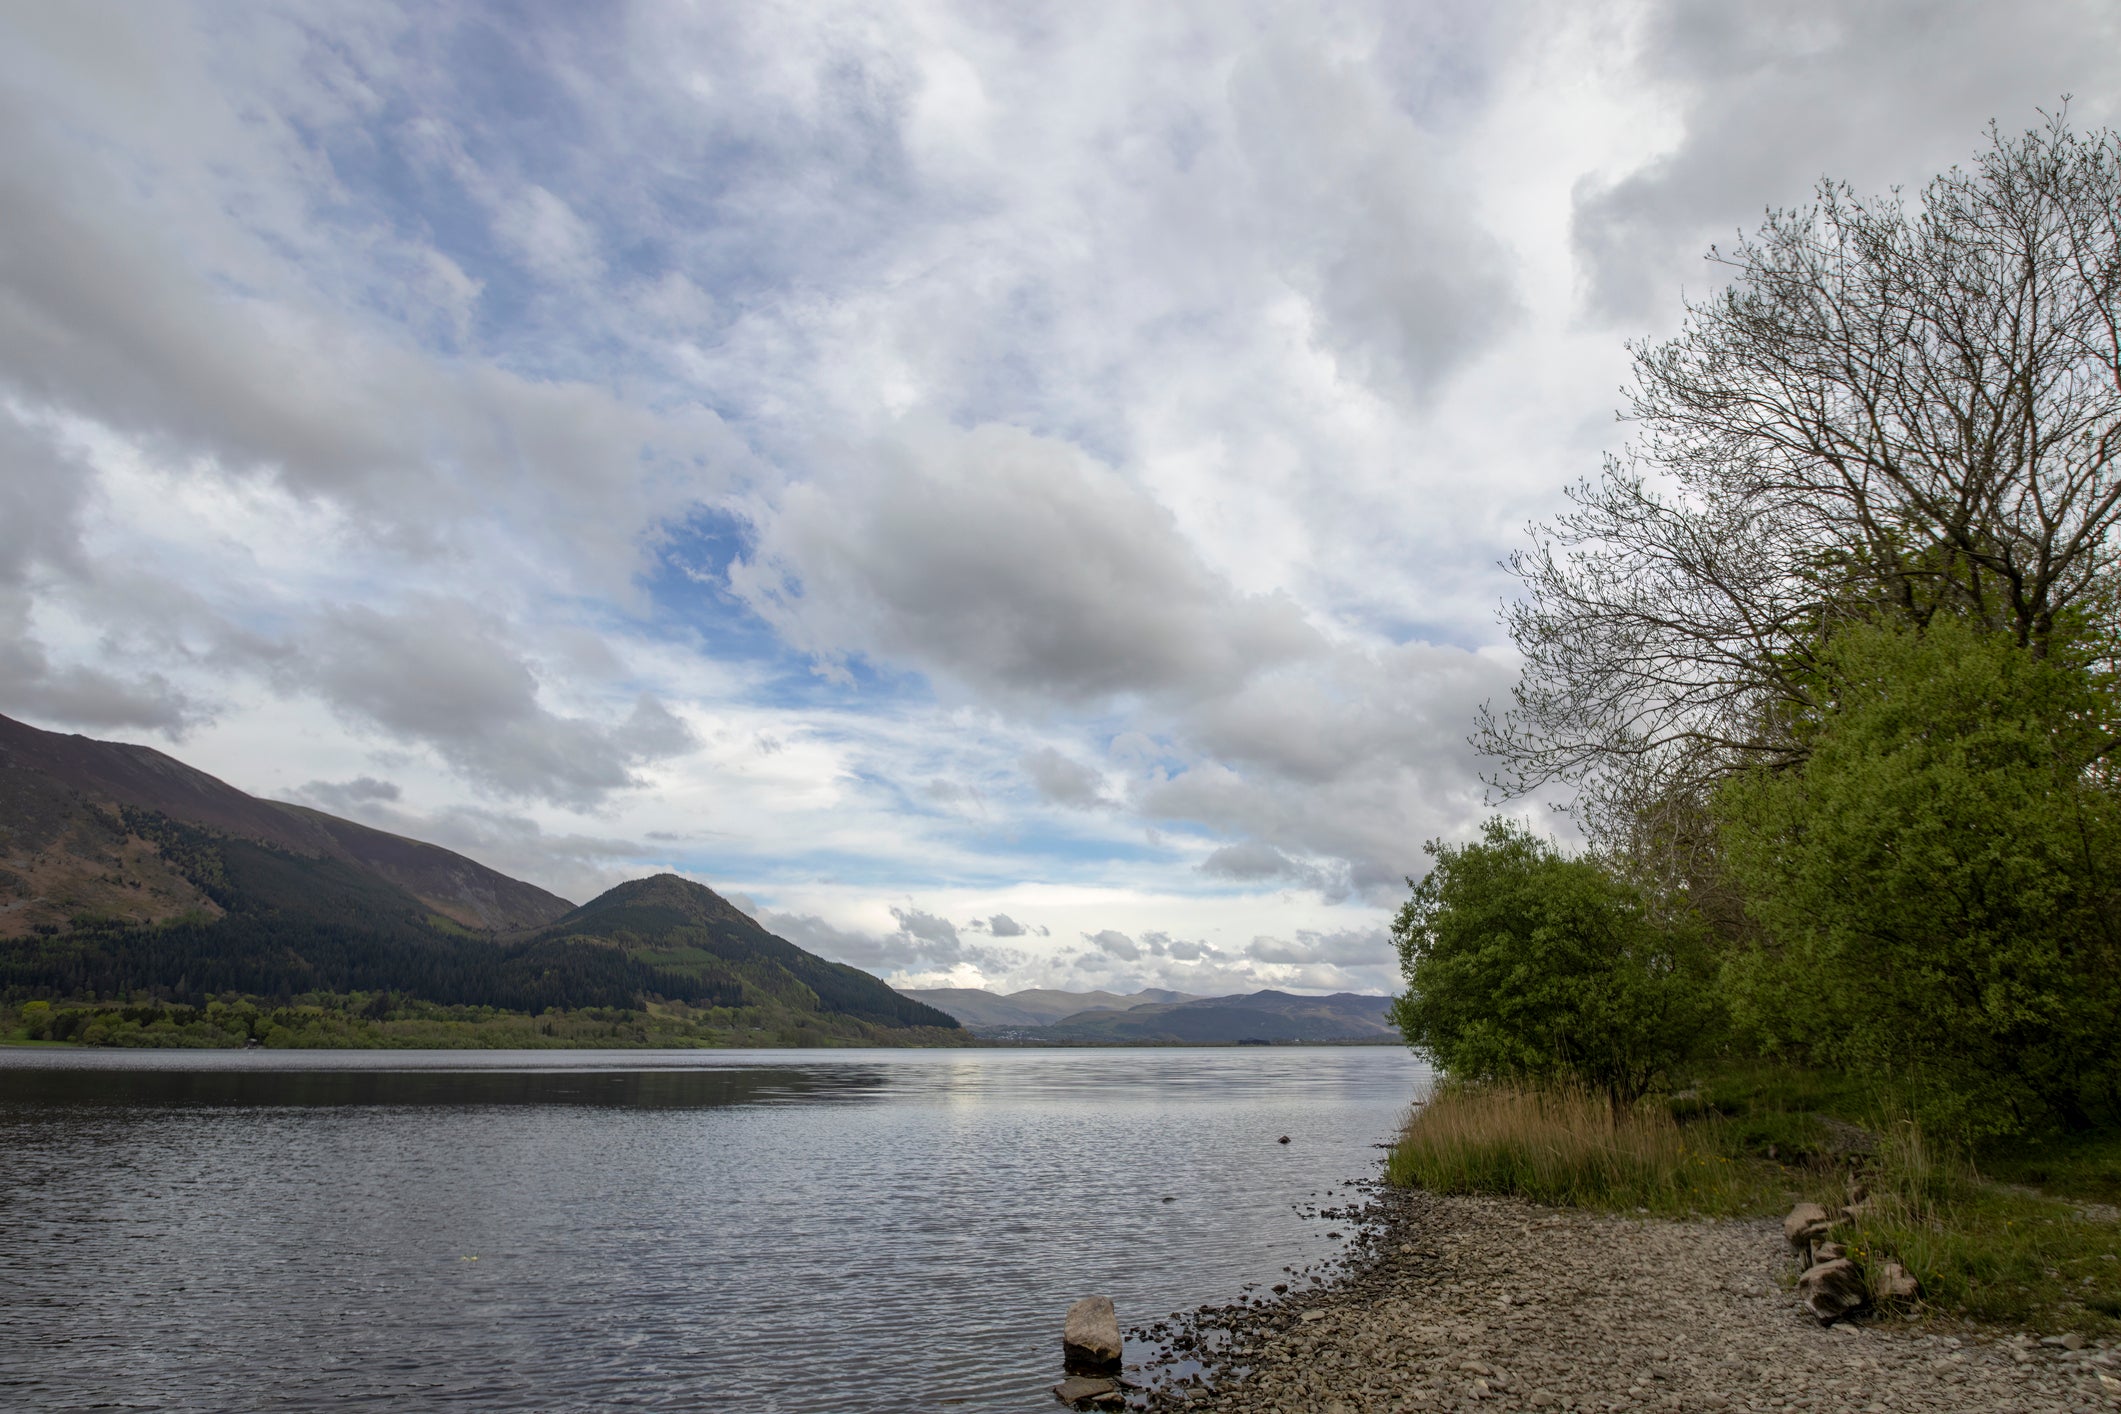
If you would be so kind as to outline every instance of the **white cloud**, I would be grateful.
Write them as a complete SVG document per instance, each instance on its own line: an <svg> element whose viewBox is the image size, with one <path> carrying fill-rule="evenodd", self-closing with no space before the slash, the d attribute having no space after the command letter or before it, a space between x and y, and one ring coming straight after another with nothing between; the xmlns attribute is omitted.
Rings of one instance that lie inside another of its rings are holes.
<svg viewBox="0 0 2121 1414"><path fill-rule="evenodd" d="M577 898L628 872L671 866L749 894L800 943L905 976L1221 990L1392 985L1380 930L1428 836L1464 836L1485 808L1466 734L1476 704L1507 692L1513 665L1493 623L1504 553L1611 446L1622 335L1668 332L1704 248L1831 172L1872 191L1971 157L1989 116L2016 127L2069 91L2084 124L2113 121L2121 20L2095 0L1714 10L1696 5L1479 7L1331 0L1295 25L1272 6L1080 4L1058 25L937 4L700 7L649 0L592 45L566 10L526 11L503 46L461 9L288 0L229 11L176 1L143 7L14 6L0 27L0 709L66 728L151 735L234 781L433 837Z"/></svg>

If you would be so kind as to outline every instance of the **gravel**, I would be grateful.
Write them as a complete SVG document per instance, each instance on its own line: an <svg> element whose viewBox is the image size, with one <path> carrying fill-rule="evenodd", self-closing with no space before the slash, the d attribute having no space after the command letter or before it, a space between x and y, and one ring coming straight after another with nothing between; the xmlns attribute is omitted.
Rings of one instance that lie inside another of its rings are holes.
<svg viewBox="0 0 2121 1414"><path fill-rule="evenodd" d="M2108 1411L2121 1409L2121 1355L2108 1345L2040 1343L2066 1333L1967 1331L1952 1335L1891 1324L1819 1326L1788 1287L1795 1273L1776 1221L1672 1221L1542 1208L1513 1200L1390 1190L1380 1194L1345 1269L1324 1287L1192 1313L1135 1331L1167 1352L1130 1375L1132 1408L1302 1414L1462 1409L1877 1411Z"/></svg>

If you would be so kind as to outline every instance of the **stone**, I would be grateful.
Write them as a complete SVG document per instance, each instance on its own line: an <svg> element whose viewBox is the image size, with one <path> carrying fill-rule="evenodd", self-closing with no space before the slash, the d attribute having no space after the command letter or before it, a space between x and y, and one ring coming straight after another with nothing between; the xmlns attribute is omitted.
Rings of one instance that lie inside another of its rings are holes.
<svg viewBox="0 0 2121 1414"><path fill-rule="evenodd" d="M1123 1346L1114 1304L1109 1297L1093 1296L1077 1301L1069 1308L1064 1322L1063 1351L1066 1372L1072 1375L1117 1375L1122 1362Z"/></svg>
<svg viewBox="0 0 2121 1414"><path fill-rule="evenodd" d="M1817 1203L1798 1203L1783 1220L1783 1231L1786 1241L1794 1252L1808 1256L1812 1243L1825 1237L1834 1225L1835 1215Z"/></svg>
<svg viewBox="0 0 2121 1414"><path fill-rule="evenodd" d="M2055 1336L2043 1337L2040 1343L2044 1346L2072 1351L2084 1349L2085 1342L2082 1336L2072 1332Z"/></svg>
<svg viewBox="0 0 2121 1414"><path fill-rule="evenodd" d="M1314 1309L1302 1311L1300 1319L1306 1323L1318 1322L1327 1319L1329 1313L1323 1309Z"/></svg>
<svg viewBox="0 0 2121 1414"><path fill-rule="evenodd" d="M1880 1265L1875 1283L1878 1295L1888 1300L1905 1301L1918 1299L1921 1293L1919 1281L1898 1261L1886 1261Z"/></svg>
<svg viewBox="0 0 2121 1414"><path fill-rule="evenodd" d="M1053 1388L1054 1397L1064 1404L1074 1408L1116 1407L1123 1403L1120 1383L1116 1378L1080 1376L1067 1377Z"/></svg>
<svg viewBox="0 0 2121 1414"><path fill-rule="evenodd" d="M1820 1242L1813 1249L1813 1263L1843 1259L1848 1255L1845 1245L1837 1242Z"/></svg>
<svg viewBox="0 0 2121 1414"><path fill-rule="evenodd" d="M1863 1306L1868 1301L1868 1292L1860 1268L1845 1258L1814 1264L1799 1277L1797 1285L1798 1292L1808 1310L1823 1323L1830 1323Z"/></svg>

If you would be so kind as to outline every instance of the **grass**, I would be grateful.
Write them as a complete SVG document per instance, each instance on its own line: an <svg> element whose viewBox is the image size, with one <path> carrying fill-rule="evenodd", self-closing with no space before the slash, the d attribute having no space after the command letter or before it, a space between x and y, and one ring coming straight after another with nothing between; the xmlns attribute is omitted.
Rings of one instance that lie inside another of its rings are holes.
<svg viewBox="0 0 2121 1414"><path fill-rule="evenodd" d="M1644 1210L1668 1216L1764 1214L1786 1200L1788 1171L1735 1155L1713 1122L1681 1126L1667 1109L1646 1104L1616 1114L1603 1097L1578 1089L1548 1089L1511 1085L1469 1086L1445 1084L1414 1113L1388 1161L1388 1180L1441 1192L1511 1194L1549 1205Z"/></svg>
<svg viewBox="0 0 2121 1414"><path fill-rule="evenodd" d="M1899 1260L1922 1284L1923 1296L1904 1316L2105 1337L2121 1332L2121 1228L2110 1206L2121 1191L2121 1135L2105 1133L1974 1159L1934 1149L1913 1123L1883 1118L1892 1101L1839 1076L1746 1065L1704 1075L1673 1097L1615 1113L1602 1097L1579 1090L1445 1084L1412 1115L1389 1160L1388 1179L1441 1192L1510 1194L1545 1204L1679 1216L1749 1216L1784 1212L1792 1201L1844 1202L1858 1181L1869 1193L1857 1216L1835 1234L1874 1278L1885 1260Z"/></svg>

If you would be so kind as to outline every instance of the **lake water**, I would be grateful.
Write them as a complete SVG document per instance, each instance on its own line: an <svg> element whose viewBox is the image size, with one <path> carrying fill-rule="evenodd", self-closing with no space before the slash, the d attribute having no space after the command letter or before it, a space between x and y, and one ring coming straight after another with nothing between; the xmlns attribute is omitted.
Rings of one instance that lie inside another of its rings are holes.
<svg viewBox="0 0 2121 1414"><path fill-rule="evenodd" d="M1348 1181L1366 1181L1428 1071L1401 1048L1244 1048L1206 1050L296 1053L0 1050L0 1407L32 1409L722 1409L752 1411L1052 1410L1064 1308L1085 1294L1113 1295L1125 1324L1221 1300L1331 1257L1343 1243L1302 1210L1344 1200Z"/></svg>

